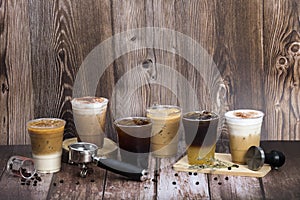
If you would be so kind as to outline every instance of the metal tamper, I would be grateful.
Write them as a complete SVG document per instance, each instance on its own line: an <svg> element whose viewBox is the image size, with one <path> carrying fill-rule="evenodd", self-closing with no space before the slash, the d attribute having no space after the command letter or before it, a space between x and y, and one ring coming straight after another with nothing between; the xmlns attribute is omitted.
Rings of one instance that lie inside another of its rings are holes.
<svg viewBox="0 0 300 200"><path fill-rule="evenodd" d="M251 146L248 150L245 157L246 158L246 162L248 166L249 169L256 171L260 169L261 169L264 164L264 163L269 164L272 168L273 169L277 169L282 166L285 162L285 156L282 152L274 150L273 150L269 153L265 153L263 149L260 147L255 146Z"/></svg>

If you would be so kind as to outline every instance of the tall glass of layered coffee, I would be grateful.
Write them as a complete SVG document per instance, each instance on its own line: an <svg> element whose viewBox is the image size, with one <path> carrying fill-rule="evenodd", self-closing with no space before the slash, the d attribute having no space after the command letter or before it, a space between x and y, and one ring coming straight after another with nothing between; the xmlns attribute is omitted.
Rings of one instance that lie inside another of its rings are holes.
<svg viewBox="0 0 300 200"><path fill-rule="evenodd" d="M108 99L101 97L82 97L80 98L75 98L71 101L72 105L73 115L76 129L81 141L86 142L92 143L96 144L99 148L103 147L105 132L106 111L107 109Z"/></svg>
<svg viewBox="0 0 300 200"><path fill-rule="evenodd" d="M230 150L233 162L241 164L246 164L245 155L248 149L252 146L259 146L260 144L261 127L262 125L264 113L260 111L256 110L246 109L242 109L236 110L226 112L225 115L226 123L228 127L230 143Z"/></svg>
<svg viewBox="0 0 300 200"><path fill-rule="evenodd" d="M216 113L207 111L193 111L184 114L182 119L185 133L185 138L186 144L188 148L187 149L188 163L191 165L198 165L209 164L207 165L213 164L214 160L216 145L217 138L219 117Z"/></svg>
<svg viewBox="0 0 300 200"><path fill-rule="evenodd" d="M181 108L177 106L169 105L155 105L147 109L147 117L151 118L153 124L152 126L151 149L153 155L157 157L170 157L176 155L178 150L178 132L180 124L181 116Z"/></svg>
<svg viewBox="0 0 300 200"><path fill-rule="evenodd" d="M65 124L66 123L64 120L55 118L41 118L32 120L27 123L27 129L30 136L32 149L32 154L36 170L42 173L51 173L60 171L61 166L62 146L63 136Z"/></svg>

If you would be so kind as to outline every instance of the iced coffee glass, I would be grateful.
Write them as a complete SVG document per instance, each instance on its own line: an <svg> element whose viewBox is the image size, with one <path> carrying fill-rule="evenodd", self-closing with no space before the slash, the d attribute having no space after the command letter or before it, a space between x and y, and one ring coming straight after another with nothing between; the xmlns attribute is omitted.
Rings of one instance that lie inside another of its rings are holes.
<svg viewBox="0 0 300 200"><path fill-rule="evenodd" d="M262 125L264 113L260 111L247 109L241 109L239 110L235 110L226 112L225 115L226 123L228 127L230 143L230 150L233 162L241 164L246 164L245 155L250 146L259 146L260 144L261 127Z"/></svg>
<svg viewBox="0 0 300 200"><path fill-rule="evenodd" d="M177 106L169 105L155 105L147 109L147 117L151 118L153 124L152 127L151 148L151 151L155 157L170 157L176 155L178 150L178 132L180 124L181 116L181 108Z"/></svg>
<svg viewBox="0 0 300 200"><path fill-rule="evenodd" d="M142 168L148 168L148 160L150 149L150 142L152 126L151 118L141 117L126 117L117 119L114 123L118 136L118 144L120 148L120 152L122 161L138 166Z"/></svg>
<svg viewBox="0 0 300 200"><path fill-rule="evenodd" d="M214 163L214 158L217 138L219 117L216 113L207 111L193 111L184 114L182 119L184 128L186 145L188 146L187 151L188 163L191 165L201 165L205 164L209 165Z"/></svg>
<svg viewBox="0 0 300 200"><path fill-rule="evenodd" d="M55 118L41 118L32 120L27 123L27 129L30 136L32 149L32 155L34 162L35 167L38 172L43 173L52 173L60 171L61 166L62 146L63 136L65 124L66 123L64 120Z"/></svg>
<svg viewBox="0 0 300 200"><path fill-rule="evenodd" d="M105 132L106 110L107 110L108 99L101 97L83 97L79 98L75 98L71 101L75 126L80 139L82 141L96 144L99 148L103 147Z"/></svg>

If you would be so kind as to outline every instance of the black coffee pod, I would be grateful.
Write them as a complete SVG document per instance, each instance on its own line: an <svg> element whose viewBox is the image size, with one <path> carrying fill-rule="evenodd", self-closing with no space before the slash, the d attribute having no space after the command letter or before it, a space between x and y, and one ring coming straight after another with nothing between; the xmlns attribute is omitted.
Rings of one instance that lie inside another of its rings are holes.
<svg viewBox="0 0 300 200"><path fill-rule="evenodd" d="M246 158L246 162L248 166L249 169L256 171L260 169L265 164L263 163L269 164L272 168L273 169L277 169L282 166L285 162L285 157L283 153L275 150L273 150L269 153L265 153L263 149L260 147L255 146L251 146L248 150L245 157Z"/></svg>

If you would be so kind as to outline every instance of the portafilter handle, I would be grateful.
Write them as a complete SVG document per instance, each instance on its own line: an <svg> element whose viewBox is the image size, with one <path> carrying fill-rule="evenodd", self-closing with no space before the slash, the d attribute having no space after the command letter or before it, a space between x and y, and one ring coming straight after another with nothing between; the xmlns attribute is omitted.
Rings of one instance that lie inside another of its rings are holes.
<svg viewBox="0 0 300 200"><path fill-rule="evenodd" d="M139 181L144 181L148 179L148 171L137 166L127 163L123 162L113 159L105 158L101 157L93 156L93 162L97 164L98 167L105 169L112 172L126 177L132 180Z"/></svg>

